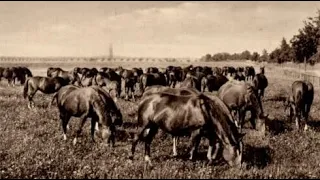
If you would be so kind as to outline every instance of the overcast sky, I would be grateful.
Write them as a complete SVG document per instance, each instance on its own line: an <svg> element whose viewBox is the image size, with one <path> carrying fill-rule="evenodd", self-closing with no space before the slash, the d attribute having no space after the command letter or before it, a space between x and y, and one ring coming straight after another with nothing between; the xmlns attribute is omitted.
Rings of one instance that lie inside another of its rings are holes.
<svg viewBox="0 0 320 180"><path fill-rule="evenodd" d="M6 2L0 1L0 55L15 56L93 56L108 55L109 44L113 43L114 55L142 57L199 57L207 53L228 52L232 53L247 50L260 52L265 48L269 52L279 45L283 36L288 40L303 27L303 20L310 16L315 16L317 11L320 7L320 2L305 2L301 1L295 2L266 2L204 2L185 2L181 1L177 2L162 1L156 2L124 2L97 2L82 1L74 2Z"/></svg>

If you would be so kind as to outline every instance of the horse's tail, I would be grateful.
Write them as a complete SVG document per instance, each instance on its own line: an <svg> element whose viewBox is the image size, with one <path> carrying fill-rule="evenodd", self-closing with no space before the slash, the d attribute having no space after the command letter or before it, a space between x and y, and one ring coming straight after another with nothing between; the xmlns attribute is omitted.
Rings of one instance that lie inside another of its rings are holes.
<svg viewBox="0 0 320 180"><path fill-rule="evenodd" d="M302 93L301 91L298 91L296 95L296 99L295 100L296 104L299 108L302 107L303 100Z"/></svg>
<svg viewBox="0 0 320 180"><path fill-rule="evenodd" d="M25 100L26 99L28 90L29 82L30 78L27 78L27 79L24 84L23 92L23 96Z"/></svg>

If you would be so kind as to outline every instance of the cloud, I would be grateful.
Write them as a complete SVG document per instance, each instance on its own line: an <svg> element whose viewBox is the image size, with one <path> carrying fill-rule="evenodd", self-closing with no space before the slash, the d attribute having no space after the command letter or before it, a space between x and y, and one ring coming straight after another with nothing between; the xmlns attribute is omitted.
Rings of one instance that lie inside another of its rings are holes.
<svg viewBox="0 0 320 180"><path fill-rule="evenodd" d="M13 14L8 11L0 16L0 20L5 16L8 22L0 21L4 26L0 30L0 43L7 42L11 44L10 49L2 49L3 54L10 51L23 52L28 54L55 53L50 55L84 55L107 54L109 43L113 43L115 52L117 55L182 57L186 56L199 57L207 53L214 53L223 51L232 53L247 50L260 52L265 48L269 51L279 45L283 36L289 39L303 26L302 21L309 16L314 16L320 3L313 2L207 2L182 2L162 7L154 5L147 8L138 8L137 3L134 8L129 8L125 11L110 10L106 14L108 2L88 5L82 3L75 6L71 3L64 6L65 4L56 3L54 8L41 8L37 13L25 15L25 23L13 21L9 23L9 19L16 19L20 16L16 10ZM59 5L65 7L60 9Z"/></svg>

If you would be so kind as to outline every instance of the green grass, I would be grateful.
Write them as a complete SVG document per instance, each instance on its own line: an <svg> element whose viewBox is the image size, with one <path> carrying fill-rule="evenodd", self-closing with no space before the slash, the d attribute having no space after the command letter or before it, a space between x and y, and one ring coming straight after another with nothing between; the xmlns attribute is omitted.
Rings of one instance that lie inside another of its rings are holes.
<svg viewBox="0 0 320 180"><path fill-rule="evenodd" d="M79 119L74 118L70 121L71 129L67 134L68 139L65 143L62 139L62 131L56 106L48 108L52 95L46 95L39 92L34 97L36 107L30 111L27 107L27 102L22 96L22 86L8 87L6 81L0 82L0 178L315 178L320 176L320 131L319 94L319 89L315 88L315 99L310 114L311 130L304 133L295 131L293 124L289 123L284 113L284 108L281 102L268 101L268 99L283 95L294 80L284 77L278 67L266 69L269 82L264 103L264 108L271 118L267 123L267 132L265 136L260 136L253 130L247 130L244 139L244 165L242 170L230 168L222 161L218 161L211 165L207 165L206 157L207 141L203 140L199 150L199 154L194 161L188 160L188 138L179 138L178 149L179 157L172 158L172 141L171 136L158 133L151 146L151 157L155 167L151 169L144 169L144 144L138 144L134 160L130 162L128 158L131 146L130 133L137 130L131 125L136 122L133 115L137 107L137 103L128 102L120 99L118 103L124 118L124 125L117 134L116 148L101 147L101 138L96 138L97 142L93 144L90 139L90 122L85 124L82 135L78 140L78 144L73 147L72 142ZM41 75L46 72L47 65L30 66L32 72L37 72ZM66 69L75 67L71 65L66 66L60 66Z"/></svg>

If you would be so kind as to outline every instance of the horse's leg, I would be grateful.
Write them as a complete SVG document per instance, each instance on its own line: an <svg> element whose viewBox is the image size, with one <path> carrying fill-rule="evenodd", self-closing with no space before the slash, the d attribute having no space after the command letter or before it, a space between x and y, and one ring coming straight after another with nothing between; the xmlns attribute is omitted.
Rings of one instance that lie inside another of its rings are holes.
<svg viewBox="0 0 320 180"><path fill-rule="evenodd" d="M179 137L173 136L173 155L174 157L177 156L177 150L176 145L177 147L177 141L178 139L177 138Z"/></svg>
<svg viewBox="0 0 320 180"><path fill-rule="evenodd" d="M306 108L305 113L305 125L304 130L306 131L308 128L308 122L309 116L311 105L312 104L306 104L306 106L305 110Z"/></svg>
<svg viewBox="0 0 320 180"><path fill-rule="evenodd" d="M97 129L98 123L98 121L97 123L95 118L92 118L91 123L91 136L92 142L95 142L94 137L95 130L99 131L98 127Z"/></svg>
<svg viewBox="0 0 320 180"><path fill-rule="evenodd" d="M242 127L243 127L246 114L246 110L242 109L240 109L239 111L238 109L239 121L240 133L242 131Z"/></svg>
<svg viewBox="0 0 320 180"><path fill-rule="evenodd" d="M301 110L299 109L297 110L296 108L295 113L296 115L295 120L296 128L299 129L301 116Z"/></svg>
<svg viewBox="0 0 320 180"><path fill-rule="evenodd" d="M28 108L30 109L34 107L35 107L33 99L34 96L37 91L37 89L32 88L34 87L29 87L28 94Z"/></svg>
<svg viewBox="0 0 320 180"><path fill-rule="evenodd" d="M66 134L67 132L67 125L70 119L70 116L66 114L62 113L60 113L60 117L62 125L63 131L63 139L66 140L67 140Z"/></svg>
<svg viewBox="0 0 320 180"><path fill-rule="evenodd" d="M134 86L131 86L130 90L131 88L131 97L133 102L135 102L134 91Z"/></svg>
<svg viewBox="0 0 320 180"><path fill-rule="evenodd" d="M189 143L190 151L190 155L189 160L192 160L194 156L195 151L196 151L201 139L200 132L199 128L198 130L193 131L191 134L190 141L191 139L190 145Z"/></svg>
<svg viewBox="0 0 320 180"><path fill-rule="evenodd" d="M83 127L87 119L87 116L83 117L81 119L80 125L79 123L78 129L76 133L76 136L73 141L73 145L76 145L77 141L77 139L80 135Z"/></svg>
<svg viewBox="0 0 320 180"><path fill-rule="evenodd" d="M148 132L145 137L145 160L151 167L152 165L150 158L151 155L150 150L151 143L154 137L158 131L158 127L156 126L151 126L149 131Z"/></svg>
<svg viewBox="0 0 320 180"><path fill-rule="evenodd" d="M212 155L212 160L215 160L217 157L218 153L220 149L220 144L221 146L220 142L216 141L215 144L215 149Z"/></svg>
<svg viewBox="0 0 320 180"><path fill-rule="evenodd" d="M145 141L146 134L148 134L150 130L150 129L148 125L144 125L142 128L142 129L139 134L136 134L133 139L132 141L131 154L129 157L129 159L133 159L135 151L136 146L139 141Z"/></svg>
<svg viewBox="0 0 320 180"><path fill-rule="evenodd" d="M249 120L254 130L255 128L256 130L256 119L258 118L254 113L256 112L252 111L251 112L251 116Z"/></svg>

